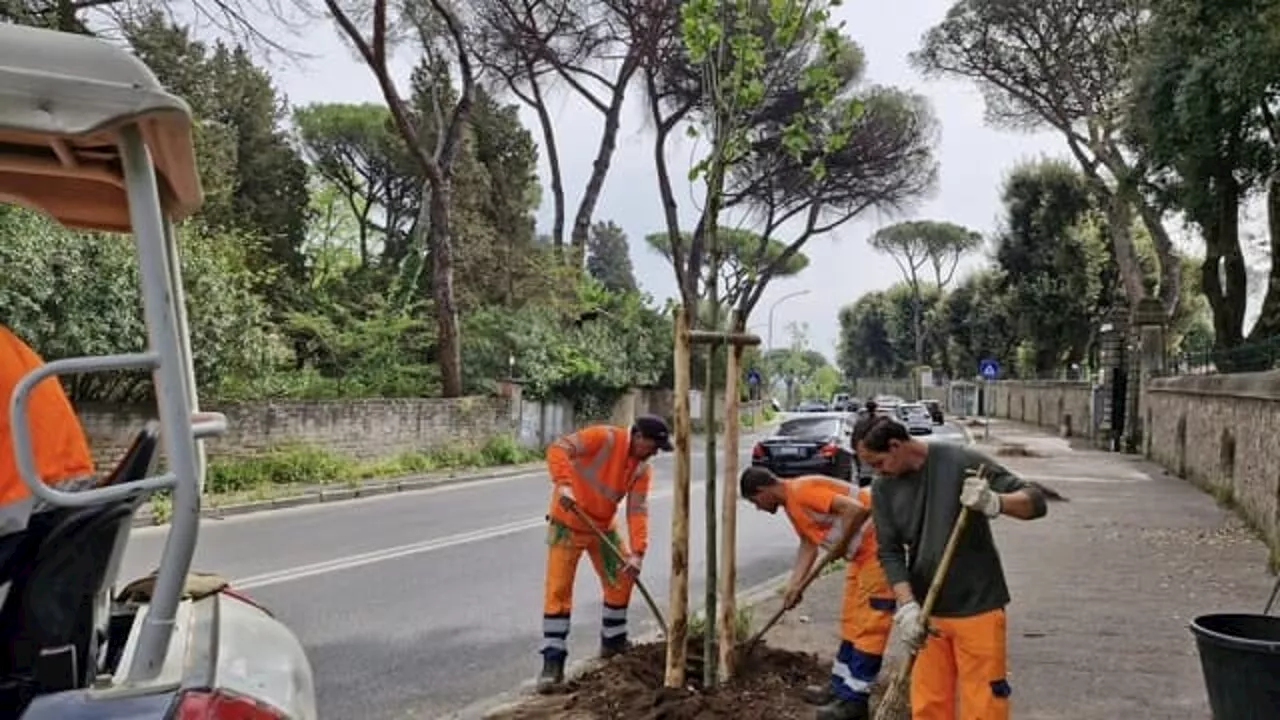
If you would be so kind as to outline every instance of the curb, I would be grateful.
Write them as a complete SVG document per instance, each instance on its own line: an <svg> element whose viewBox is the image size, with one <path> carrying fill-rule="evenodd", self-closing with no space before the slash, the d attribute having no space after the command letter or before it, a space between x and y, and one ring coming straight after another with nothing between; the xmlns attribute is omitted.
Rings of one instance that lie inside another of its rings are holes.
<svg viewBox="0 0 1280 720"><path fill-rule="evenodd" d="M510 478L540 471L542 462L510 466L494 466L502 468L496 472L476 472L465 474L438 476L408 475L384 481L365 482L353 487L336 487L306 492L258 501L253 501L220 506L202 506L200 516L206 519L221 519L245 514L325 503L338 502L389 494L422 490L474 481ZM169 524L167 520L158 523L151 511L135 513L132 524L133 528L165 526Z"/></svg>
<svg viewBox="0 0 1280 720"><path fill-rule="evenodd" d="M450 714L444 716L444 720L485 720L495 714L513 710L539 697L533 693L536 681L532 678L511 689L489 698L474 702ZM788 579L790 571L773 577L737 592L738 609L752 609L777 593ZM565 673L566 681L570 681L601 666L603 662L593 656L569 663ZM648 630L635 636L632 643L643 644L660 641L663 636L651 619L646 624ZM698 614L702 609L690 607L690 616Z"/></svg>

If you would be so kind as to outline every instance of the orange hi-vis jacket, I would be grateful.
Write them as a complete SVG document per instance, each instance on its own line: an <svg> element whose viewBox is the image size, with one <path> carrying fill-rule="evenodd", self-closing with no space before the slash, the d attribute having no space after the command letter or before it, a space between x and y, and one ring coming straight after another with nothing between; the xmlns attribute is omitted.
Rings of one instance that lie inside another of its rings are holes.
<svg viewBox="0 0 1280 720"><path fill-rule="evenodd" d="M839 515L832 507L832 498L838 495L852 496L856 503L870 511L871 507L871 494L869 488L858 488L848 483L823 476L806 476L783 481L785 495L784 508L797 533L803 538L824 549L828 549L836 543L842 533L842 524ZM876 560L877 550L874 526L868 517L851 542L846 559L853 563L860 564L867 560Z"/></svg>
<svg viewBox="0 0 1280 720"><path fill-rule="evenodd" d="M615 528L617 508L625 496L627 503L627 523L631 553L644 554L648 544L648 511L647 502L651 481L651 468L648 462L639 462L630 456L630 429L598 424L560 438L548 446L546 457L553 485L549 516L554 521L580 532L592 532L573 511L561 507L555 494L559 486L568 485L579 508L602 532Z"/></svg>
<svg viewBox="0 0 1280 720"><path fill-rule="evenodd" d="M55 486L69 480L93 478L94 468L88 443L75 411L57 378L48 378L34 387L29 397L28 414L30 433L37 470L45 484ZM17 468L10 422L10 403L17 383L29 372L43 365L41 358L27 345L6 328L0 325L0 536L24 530L36 503Z"/></svg>

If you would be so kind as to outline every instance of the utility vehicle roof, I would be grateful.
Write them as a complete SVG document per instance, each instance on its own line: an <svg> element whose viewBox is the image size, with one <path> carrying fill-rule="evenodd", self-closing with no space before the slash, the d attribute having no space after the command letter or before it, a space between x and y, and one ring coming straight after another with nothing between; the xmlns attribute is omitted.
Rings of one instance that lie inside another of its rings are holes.
<svg viewBox="0 0 1280 720"><path fill-rule="evenodd" d="M37 209L69 227L129 233L131 226L116 130L137 122L155 167L162 203L169 218L177 222L197 211L203 200L193 149L190 109L183 100L166 92L148 67L128 51L96 38L9 24L0 24L0 199Z"/></svg>

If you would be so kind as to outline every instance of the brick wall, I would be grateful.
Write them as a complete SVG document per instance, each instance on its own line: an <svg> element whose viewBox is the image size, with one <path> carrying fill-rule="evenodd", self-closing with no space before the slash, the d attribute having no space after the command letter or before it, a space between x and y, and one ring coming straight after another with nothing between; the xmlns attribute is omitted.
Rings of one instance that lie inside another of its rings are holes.
<svg viewBox="0 0 1280 720"><path fill-rule="evenodd" d="M228 419L228 433L209 442L210 453L221 457L254 455L284 444L305 443L361 458L385 457L412 450L427 450L457 443L481 443L496 435L514 434L519 414L513 415L511 401L505 397L469 397L453 399L378 399L343 401L296 401L226 405L206 408L224 413ZM155 417L152 407L80 407L81 419L100 467L109 467L148 419Z"/></svg>

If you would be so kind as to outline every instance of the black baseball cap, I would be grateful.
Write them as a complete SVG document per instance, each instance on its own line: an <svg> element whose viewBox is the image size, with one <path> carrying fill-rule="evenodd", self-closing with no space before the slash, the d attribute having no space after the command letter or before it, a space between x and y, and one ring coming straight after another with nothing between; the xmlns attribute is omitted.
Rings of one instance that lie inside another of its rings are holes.
<svg viewBox="0 0 1280 720"><path fill-rule="evenodd" d="M644 415L636 418L632 426L632 431L654 441L660 450L669 452L674 449L670 438L670 431L668 425L662 418L652 415Z"/></svg>

